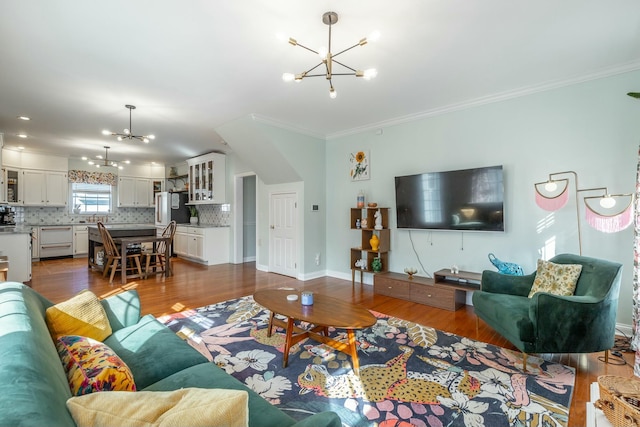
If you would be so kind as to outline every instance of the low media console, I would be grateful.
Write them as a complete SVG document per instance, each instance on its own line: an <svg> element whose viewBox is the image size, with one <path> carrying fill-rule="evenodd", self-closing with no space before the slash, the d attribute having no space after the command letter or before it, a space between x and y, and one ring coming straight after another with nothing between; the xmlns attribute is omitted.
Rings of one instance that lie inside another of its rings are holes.
<svg viewBox="0 0 640 427"><path fill-rule="evenodd" d="M434 273L434 279L414 276L410 279L407 274L389 272L376 274L374 278L374 292L439 308L454 311L465 305L466 299L466 291L480 290L481 273L462 271L454 273L447 269L443 269Z"/></svg>

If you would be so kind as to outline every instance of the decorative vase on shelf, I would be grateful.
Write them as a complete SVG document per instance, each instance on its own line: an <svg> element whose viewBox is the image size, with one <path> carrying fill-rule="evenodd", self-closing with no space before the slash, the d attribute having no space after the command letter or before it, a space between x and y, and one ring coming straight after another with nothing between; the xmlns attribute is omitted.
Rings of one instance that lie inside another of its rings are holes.
<svg viewBox="0 0 640 427"><path fill-rule="evenodd" d="M382 270L382 263L380 258L378 257L377 257L373 259L372 264L372 270L375 272L381 272Z"/></svg>
<svg viewBox="0 0 640 427"><path fill-rule="evenodd" d="M196 216L192 216L194 217L190 217L190 224L195 225L199 224L198 223L198 217Z"/></svg>
<svg viewBox="0 0 640 427"><path fill-rule="evenodd" d="M376 234L373 234L369 242L373 251L378 251L379 243L379 239Z"/></svg>

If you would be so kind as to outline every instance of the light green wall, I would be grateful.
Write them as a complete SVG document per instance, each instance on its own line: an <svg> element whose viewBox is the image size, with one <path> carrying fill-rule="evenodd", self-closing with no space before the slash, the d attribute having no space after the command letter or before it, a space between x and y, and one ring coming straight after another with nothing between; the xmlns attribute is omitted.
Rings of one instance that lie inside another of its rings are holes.
<svg viewBox="0 0 640 427"><path fill-rule="evenodd" d="M572 85L530 95L382 128L382 135L373 131L329 140L326 145L327 230L327 270L329 275L350 278L349 248L358 245L358 233L349 229L349 208L355 207L357 192L364 189L367 200L392 208L390 270L402 272L405 267L413 266L422 270L418 257L428 273L457 264L461 270L478 271L495 268L488 262L487 253L492 252L500 259L521 264L527 272L532 272L539 257L551 257L553 253L578 252L576 207L572 192L569 204L559 211L548 213L535 205L533 183L547 180L548 173L572 170L579 174L579 189L606 186L613 194L634 192L640 133L640 101L627 97L626 92L639 90L640 72L633 72ZM398 175L486 166L503 164L505 175L505 197L506 233L493 233L395 230L394 177ZM583 254L621 262L624 266L618 318L619 323L630 325L633 257L633 227L614 234L599 233L585 223L581 197L580 206ZM362 149L370 150L371 177L368 181L349 182L348 154Z"/></svg>

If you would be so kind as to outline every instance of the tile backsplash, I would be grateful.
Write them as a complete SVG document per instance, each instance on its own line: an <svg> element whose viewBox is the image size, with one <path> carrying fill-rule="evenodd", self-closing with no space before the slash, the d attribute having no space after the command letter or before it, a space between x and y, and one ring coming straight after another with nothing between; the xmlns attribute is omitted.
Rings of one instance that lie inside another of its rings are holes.
<svg viewBox="0 0 640 427"><path fill-rule="evenodd" d="M30 225L47 224L60 224L81 223L79 221L92 222L93 215L81 215L72 213L65 207L22 207L16 206L14 209L15 213L14 217L17 224L26 224ZM127 223L150 224L154 224L154 208L115 208L113 212L107 215L101 214L95 216L103 219L107 223ZM199 214L199 224L203 225L226 226L230 225L230 205L225 204L223 205L198 205L197 207Z"/></svg>

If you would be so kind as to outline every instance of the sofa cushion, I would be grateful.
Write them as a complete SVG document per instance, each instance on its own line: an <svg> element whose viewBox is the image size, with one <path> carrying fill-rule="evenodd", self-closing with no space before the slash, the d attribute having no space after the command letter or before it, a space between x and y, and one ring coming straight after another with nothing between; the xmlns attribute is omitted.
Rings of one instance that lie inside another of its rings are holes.
<svg viewBox="0 0 640 427"><path fill-rule="evenodd" d="M72 395L78 396L100 391L135 391L136 387L131 372L125 363L105 344L87 337L75 336L62 336L57 339L56 346L61 361L65 369Z"/></svg>
<svg viewBox="0 0 640 427"><path fill-rule="evenodd" d="M246 391L215 389L184 388L173 391L160 392L144 391L134 393L118 392L105 392L70 398L66 403L78 427L111 426L150 427L154 426L173 427L189 426L194 427L244 427L248 425L248 396Z"/></svg>
<svg viewBox="0 0 640 427"><path fill-rule="evenodd" d="M88 290L83 290L75 296L68 300L62 302L50 307L46 311L46 321L51 334L54 339L64 335L76 335L88 337L100 341L102 341L109 336L112 332L107 315L100 301L94 293Z"/></svg>
<svg viewBox="0 0 640 427"><path fill-rule="evenodd" d="M207 362L206 358L184 341L179 338L174 332L159 322L151 315L146 315L137 324L121 329L113 333L105 342L126 364L130 368L136 383L136 387L140 390L176 372L194 365Z"/></svg>
<svg viewBox="0 0 640 427"><path fill-rule="evenodd" d="M537 263L536 275L531 289L528 296L531 299L537 292L545 292L561 296L569 296L574 294L576 284L582 270L582 265L578 264L557 264L552 262L539 259Z"/></svg>
<svg viewBox="0 0 640 427"><path fill-rule="evenodd" d="M187 387L210 388L222 388L232 390L247 390L249 397L249 424L253 427L285 427L293 425L295 423L294 419L290 417L248 388L235 378L229 375L223 370L213 363L206 363L197 365L176 373L146 388L144 391L157 391L172 390Z"/></svg>

